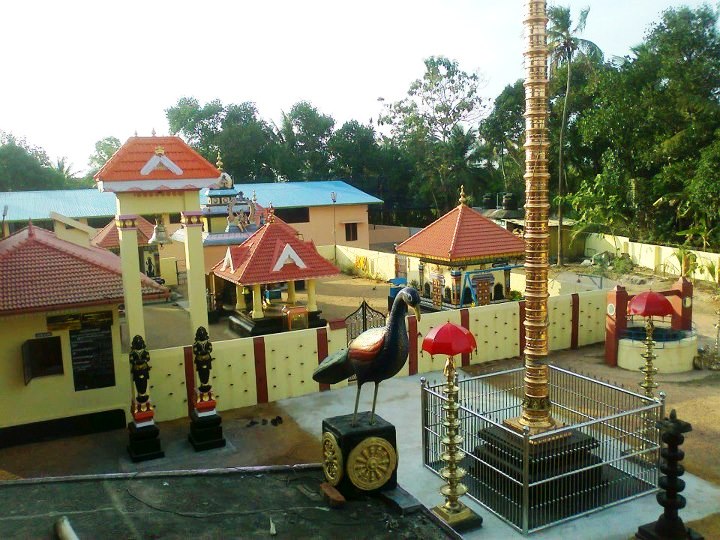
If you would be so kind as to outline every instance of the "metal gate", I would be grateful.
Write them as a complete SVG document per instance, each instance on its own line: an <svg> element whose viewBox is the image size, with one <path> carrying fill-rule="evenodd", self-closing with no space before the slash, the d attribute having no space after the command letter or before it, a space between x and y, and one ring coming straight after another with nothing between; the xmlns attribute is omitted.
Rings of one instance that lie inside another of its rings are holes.
<svg viewBox="0 0 720 540"><path fill-rule="evenodd" d="M386 322L386 315L379 311L374 309L364 300L359 308L345 319L347 331L347 336L348 344L359 335L368 329L385 326Z"/></svg>

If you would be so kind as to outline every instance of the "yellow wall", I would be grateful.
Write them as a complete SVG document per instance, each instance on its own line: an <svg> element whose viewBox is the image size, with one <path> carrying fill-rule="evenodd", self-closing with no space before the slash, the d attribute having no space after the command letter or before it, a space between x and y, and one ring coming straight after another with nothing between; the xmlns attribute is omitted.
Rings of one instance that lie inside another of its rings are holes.
<svg viewBox="0 0 720 540"><path fill-rule="evenodd" d="M184 211L200 211L199 195L199 191L174 191L172 192L159 192L154 194L130 192L124 193L117 193L116 202L117 213L125 215L152 215L176 213ZM165 224L168 225L168 221L165 217Z"/></svg>
<svg viewBox="0 0 720 540"><path fill-rule="evenodd" d="M0 417L0 427L4 427L117 409L127 409L131 396L131 383L128 365L121 353L117 306L96 306L87 308L53 312L0 317L0 341L3 345L0 354L0 410L5 411ZM61 336L64 374L38 377L31 380L26 387L24 383L21 347L26 340L35 338L37 333L47 332L46 316L51 315L104 311L113 311L112 335L116 385L112 387L79 391L75 392L70 347L69 330L52 331L52 336Z"/></svg>
<svg viewBox="0 0 720 540"><path fill-rule="evenodd" d="M370 244L381 243L400 243L411 236L411 228L406 227L381 225L369 224L369 238Z"/></svg>
<svg viewBox="0 0 720 540"><path fill-rule="evenodd" d="M4 344L0 368L0 406L15 411L12 416L4 415L0 421L2 427L112 409L127 409L133 391L126 356L121 354L118 324L113 327L116 374L116 387L74 392L68 331L54 332L62 338L65 375L36 378L24 387L20 347L23 342L46 330L45 314L0 318L0 338ZM269 401L318 392L318 385L312 379L312 373L317 365L317 329L310 329L264 336ZM213 361L212 380L220 411L257 404L256 377L253 338L240 338L213 342ZM469 325L478 345L477 352L471 355L470 362L474 364L519 356L519 302L507 302L468 308ZM185 384L183 346L165 349L151 350L150 396L156 407L156 421L187 417L187 392ZM579 292L579 346L604 341L605 291ZM571 299L569 294L549 299L549 344L551 350L570 347L571 323ZM445 322L460 323L460 310L424 314L418 324L418 369L420 373L442 370L446 358L440 354L434 358L422 352L422 340L431 328ZM343 328L332 330L327 327L329 354L347 347L347 330ZM399 374L403 376L409 373L408 362ZM332 387L346 387L346 381ZM104 308L97 307L85 311L97 311Z"/></svg>
<svg viewBox="0 0 720 540"><path fill-rule="evenodd" d="M627 253L635 264L661 274L680 275L680 263L675 255L677 248L630 241L628 237L599 234L590 234L586 236L585 247L585 253L587 257L606 251L614 254ZM694 279L713 281L712 277L704 268L709 264L714 264L716 268L720 268L720 254L707 252L699 250L687 250L695 254L698 268L690 277Z"/></svg>
<svg viewBox="0 0 720 540"><path fill-rule="evenodd" d="M91 237L87 230L81 230L72 226L68 226L63 223L55 220L53 223L55 235L61 239L81 246L88 247L90 244L90 239Z"/></svg>
<svg viewBox="0 0 720 540"><path fill-rule="evenodd" d="M677 341L658 342L653 351L656 356L653 363L660 374L686 372L694 369L693 361L697 353L697 334ZM640 367L644 365L645 361L642 355L647 349L641 340L620 339L618 347L618 367L632 371L638 371ZM638 383L642 380L642 375L638 372Z"/></svg>
<svg viewBox="0 0 720 540"><path fill-rule="evenodd" d="M595 290L586 292L579 294L579 317L578 340L578 346L582 347L589 344L603 342L605 339L605 318L607 302L607 292L602 290Z"/></svg>

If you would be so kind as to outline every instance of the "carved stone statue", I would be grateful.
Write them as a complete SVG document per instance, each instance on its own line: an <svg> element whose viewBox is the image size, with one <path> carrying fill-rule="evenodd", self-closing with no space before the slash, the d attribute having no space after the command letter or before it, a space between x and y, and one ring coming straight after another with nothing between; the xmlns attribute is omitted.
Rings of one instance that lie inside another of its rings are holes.
<svg viewBox="0 0 720 540"><path fill-rule="evenodd" d="M146 411L150 409L148 386L149 374L151 367L149 364L150 358L149 352L146 349L146 345L142 336L136 335L132 341L129 357L131 373L136 390L135 402L138 411Z"/></svg>
<svg viewBox="0 0 720 540"><path fill-rule="evenodd" d="M212 344L209 340L209 336L207 330L201 326L196 330L195 340L193 347L194 361L200 384L198 391L198 402L213 400L212 391L212 386L209 381L210 379L210 372L212 368Z"/></svg>

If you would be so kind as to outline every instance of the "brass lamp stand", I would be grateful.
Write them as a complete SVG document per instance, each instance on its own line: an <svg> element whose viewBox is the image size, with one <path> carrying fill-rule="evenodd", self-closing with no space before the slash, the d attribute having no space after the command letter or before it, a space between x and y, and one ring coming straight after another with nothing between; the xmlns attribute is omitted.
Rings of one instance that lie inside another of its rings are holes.
<svg viewBox="0 0 720 540"><path fill-rule="evenodd" d="M445 498L445 502L431 509L435 514L452 527L456 528L460 525L466 526L471 523L475 526L479 526L483 519L458 499L467 493L467 487L460 481L466 474L465 469L459 466L465 455L461 448L463 438L460 432L460 420L458 416L459 406L458 399L459 387L457 383L457 375L453 356L448 356L443 372L446 377L446 382L443 392L447 397L442 406L445 413L443 424L445 431L445 435L442 439L444 450L440 458L447 464L440 471L441 476L446 480L447 484L440 489L441 493Z"/></svg>

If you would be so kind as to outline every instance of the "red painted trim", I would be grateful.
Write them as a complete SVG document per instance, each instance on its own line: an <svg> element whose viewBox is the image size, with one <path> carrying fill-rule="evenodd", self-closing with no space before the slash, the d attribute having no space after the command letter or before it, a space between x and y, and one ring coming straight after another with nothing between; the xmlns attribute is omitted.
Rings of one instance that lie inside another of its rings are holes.
<svg viewBox="0 0 720 540"><path fill-rule="evenodd" d="M328 321L328 325L331 331L332 330L337 330L341 329L346 328L347 325L345 319L334 319L336 320L332 320Z"/></svg>
<svg viewBox="0 0 720 540"><path fill-rule="evenodd" d="M418 339L417 318L414 315L408 316L407 320L409 340L408 358L409 370L409 375L413 375L418 373Z"/></svg>
<svg viewBox="0 0 720 540"><path fill-rule="evenodd" d="M519 355L521 358L524 354L524 352L526 341L526 331L524 323L525 321L525 300L519 302L519 310L518 314L519 318Z"/></svg>
<svg viewBox="0 0 720 540"><path fill-rule="evenodd" d="M257 403L268 403L268 387L266 361L266 355L264 337L258 336L253 339L253 343L255 366Z"/></svg>
<svg viewBox="0 0 720 540"><path fill-rule="evenodd" d="M328 349L327 328L317 328L316 334L317 342L317 349L318 365L328 356ZM330 390L330 385L328 384L319 383L319 391L325 391Z"/></svg>
<svg viewBox="0 0 720 540"><path fill-rule="evenodd" d="M571 349L577 349L579 346L579 313L580 309L579 304L579 294L574 292L571 296L571 311L572 315L571 320Z"/></svg>
<svg viewBox="0 0 720 540"><path fill-rule="evenodd" d="M193 408L196 397L195 392L195 378L194 359L192 346L186 346L183 348L184 362L185 384L187 393L187 402L188 414L189 416Z"/></svg>
<svg viewBox="0 0 720 540"><path fill-rule="evenodd" d="M469 309L460 309L460 318L461 322L460 323L463 328L470 330L469 325ZM462 366L468 366L470 363L470 353L462 353Z"/></svg>

